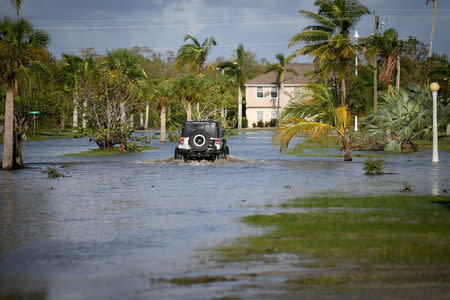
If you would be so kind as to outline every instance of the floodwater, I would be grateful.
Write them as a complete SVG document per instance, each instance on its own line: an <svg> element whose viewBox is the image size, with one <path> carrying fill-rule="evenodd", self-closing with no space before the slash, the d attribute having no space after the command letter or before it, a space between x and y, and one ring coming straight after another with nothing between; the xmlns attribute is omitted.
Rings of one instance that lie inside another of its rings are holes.
<svg viewBox="0 0 450 300"><path fill-rule="evenodd" d="M257 132L247 132L228 140L231 158L217 163L203 162L173 162L171 158L176 144L157 145L159 149L136 153L98 157L67 157L62 155L97 147L86 138L76 139L53 139L27 142L24 151L24 159L31 169L0 173L0 296L25 297L32 299L163 299L168 298L201 299L225 296L237 284L225 282L184 287L171 284L169 280L176 277L221 274L227 275L260 272L280 271L280 265L263 265L219 266L208 263L207 249L258 231L239 222L240 217L256 213L272 213L281 209L268 207L295 197L313 195L374 195L399 193L407 185L412 188L412 194L446 194L450 187L450 153L441 150L439 163L431 163L431 151L385 156L385 171L396 174L377 176L365 176L362 167L366 158L355 157L353 162L347 163L337 157L296 157L282 154L270 144L272 132ZM232 290L234 296L257 297L258 291L248 288ZM266 280L266 287L283 281L279 276L268 276L264 279L247 279L249 286L256 280ZM298 270L292 263L292 257L280 258L283 271ZM49 167L56 167L65 177L49 179L44 172ZM274 288L269 297L275 297L279 291Z"/></svg>

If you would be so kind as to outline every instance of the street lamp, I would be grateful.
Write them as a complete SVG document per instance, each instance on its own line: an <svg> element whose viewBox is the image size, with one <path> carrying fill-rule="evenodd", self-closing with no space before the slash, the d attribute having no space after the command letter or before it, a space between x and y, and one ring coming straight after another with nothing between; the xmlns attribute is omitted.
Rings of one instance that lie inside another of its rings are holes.
<svg viewBox="0 0 450 300"><path fill-rule="evenodd" d="M440 87L438 83L434 82L430 84L430 90L432 91L433 105L433 143L432 162L439 162L438 149L438 141L437 120L437 94Z"/></svg>

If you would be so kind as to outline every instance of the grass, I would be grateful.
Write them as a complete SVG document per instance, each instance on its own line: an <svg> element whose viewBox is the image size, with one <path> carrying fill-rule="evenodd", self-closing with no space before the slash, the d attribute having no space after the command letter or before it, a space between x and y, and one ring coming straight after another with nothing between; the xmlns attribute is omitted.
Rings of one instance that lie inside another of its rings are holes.
<svg viewBox="0 0 450 300"><path fill-rule="evenodd" d="M27 136L27 140L30 141L37 141L46 140L52 138L68 138L68 137L72 138L73 134L71 130L60 131L54 130L47 131L41 132L37 132L36 135L33 135L32 130L32 129L28 131ZM3 142L3 135L0 135L0 144L4 143Z"/></svg>
<svg viewBox="0 0 450 300"><path fill-rule="evenodd" d="M340 149L341 143L340 138L331 136L324 139L306 139L302 142L297 144L293 150L286 152L287 155L293 155L301 157L343 157L343 154L338 154L330 153L330 149L338 150ZM374 157L374 155L368 154L361 154L353 153L352 157Z"/></svg>
<svg viewBox="0 0 450 300"><path fill-rule="evenodd" d="M108 150L92 149L87 151L76 153L69 154L65 154L64 156L79 157L101 156L114 155L116 155L128 153L134 153L132 152L120 152L117 147L112 147L114 148ZM153 150L158 148L154 146L138 146L138 151Z"/></svg>
<svg viewBox="0 0 450 300"><path fill-rule="evenodd" d="M290 282L294 289L303 286L326 285L339 286L360 285L361 283L376 282L386 285L395 282L403 284L420 281L447 283L450 278L450 196L416 196L398 195L367 198L357 197L297 198L283 205L284 208L298 207L305 208L307 212L299 213L281 213L273 215L256 215L244 217L242 221L252 226L267 228L266 234L239 238L230 245L217 248L217 259L221 262L267 261L268 254L291 253L296 254L301 261L313 261L313 265L303 265L314 270L313 275L302 276Z"/></svg>
<svg viewBox="0 0 450 300"><path fill-rule="evenodd" d="M450 152L450 136L440 136L438 139L438 147L439 151L445 151ZM419 141L414 141L418 146L419 150L428 149L432 149L432 140L417 140Z"/></svg>

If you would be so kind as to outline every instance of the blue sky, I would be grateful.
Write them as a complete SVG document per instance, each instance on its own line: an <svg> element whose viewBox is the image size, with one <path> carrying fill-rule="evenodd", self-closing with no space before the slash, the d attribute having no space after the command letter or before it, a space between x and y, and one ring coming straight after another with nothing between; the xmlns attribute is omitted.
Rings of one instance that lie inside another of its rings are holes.
<svg viewBox="0 0 450 300"><path fill-rule="evenodd" d="M192 34L202 41L207 37L214 36L218 44L211 52L210 60L215 60L216 56L230 57L239 43L243 43L246 49L257 53L257 57L274 61L276 53L283 52L286 56L300 47L287 47L290 38L308 24L309 20L299 15L298 10L303 9L315 11L312 0L231 0L227 1L205 0L126 0L79 0L75 1L57 0L23 0L21 15L29 19L38 27L47 31L52 39L49 49L59 59L62 52L79 54L79 49L93 47L99 54L117 48L130 48L134 46L147 46L159 52L176 51L183 43L184 34ZM371 11L375 10L385 24L384 29L391 27L398 31L400 38L405 39L412 35L428 43L431 28L433 9L432 4L425 6L426 0L359 0L362 4L366 5ZM438 11L433 46L433 50L439 53L450 55L450 0L438 0ZM356 28L360 36L366 36L374 30L374 15L363 17ZM10 0L0 0L0 10L2 16L15 16L15 11L10 4ZM312 60L307 57L300 57L297 62L306 62Z"/></svg>

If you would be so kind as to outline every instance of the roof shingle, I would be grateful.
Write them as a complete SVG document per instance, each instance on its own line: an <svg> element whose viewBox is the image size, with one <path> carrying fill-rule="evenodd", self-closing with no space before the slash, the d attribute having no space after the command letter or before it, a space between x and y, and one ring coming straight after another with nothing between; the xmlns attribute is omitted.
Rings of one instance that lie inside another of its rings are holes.
<svg viewBox="0 0 450 300"><path fill-rule="evenodd" d="M307 84L310 80L303 75L309 71L313 71L315 68L313 64L288 64L287 67L294 70L298 73L298 76L290 72L285 72L285 79L284 84ZM275 71L271 71L271 72L258 76L250 80L245 83L246 85L265 84L275 84L276 82L277 73Z"/></svg>

